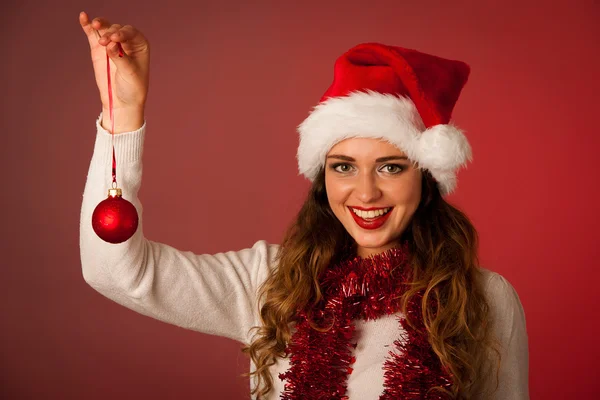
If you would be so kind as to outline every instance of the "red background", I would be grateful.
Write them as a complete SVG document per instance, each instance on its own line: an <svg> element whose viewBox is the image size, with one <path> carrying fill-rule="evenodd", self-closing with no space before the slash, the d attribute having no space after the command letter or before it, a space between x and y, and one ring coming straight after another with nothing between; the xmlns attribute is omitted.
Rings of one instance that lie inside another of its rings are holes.
<svg viewBox="0 0 600 400"><path fill-rule="evenodd" d="M152 42L151 83L147 111L148 128L144 156L144 181L139 195L144 206L145 236L185 250L209 253L246 248L260 238L277 243L305 197L309 182L298 175L295 157L298 140L295 129L331 82L335 58L356 43L376 40L468 62L473 70L452 117L465 131L473 147L474 164L460 172L458 191L448 198L467 212L480 232L482 265L503 274L518 291L526 313L530 350L530 392L533 399L590 399L600 388L597 377L598 295L598 123L600 3L596 0L492 2L472 1L284 2L80 1L3 2L1 16L2 82L2 216L1 397L7 399L83 399L248 398L248 380L236 377L249 368L235 341L185 330L137 314L102 297L82 280L77 234L81 199L96 132L94 122L101 109L86 38L77 21L80 10L139 28Z"/></svg>

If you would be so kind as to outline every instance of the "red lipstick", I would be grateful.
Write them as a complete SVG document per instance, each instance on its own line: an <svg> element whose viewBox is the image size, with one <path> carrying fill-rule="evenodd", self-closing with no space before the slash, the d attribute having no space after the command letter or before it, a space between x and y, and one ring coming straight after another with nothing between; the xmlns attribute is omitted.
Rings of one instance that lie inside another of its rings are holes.
<svg viewBox="0 0 600 400"><path fill-rule="evenodd" d="M348 207L349 211L357 224L362 228L371 230L380 228L386 221L391 213L392 209L391 209L385 214L376 218L366 220L358 216L352 211L350 207ZM372 207L367 209L359 207L353 207L357 209L365 211L381 209L381 207Z"/></svg>

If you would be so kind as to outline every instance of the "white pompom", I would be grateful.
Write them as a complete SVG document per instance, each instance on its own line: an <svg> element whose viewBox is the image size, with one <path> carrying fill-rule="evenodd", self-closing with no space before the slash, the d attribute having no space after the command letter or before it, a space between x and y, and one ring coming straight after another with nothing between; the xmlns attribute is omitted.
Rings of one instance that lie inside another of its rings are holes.
<svg viewBox="0 0 600 400"><path fill-rule="evenodd" d="M453 171L462 165L466 165L466 162L472 160L471 148L466 137L459 128L449 124L440 124L429 128L423 132L418 140L418 161L425 168L437 170Z"/></svg>

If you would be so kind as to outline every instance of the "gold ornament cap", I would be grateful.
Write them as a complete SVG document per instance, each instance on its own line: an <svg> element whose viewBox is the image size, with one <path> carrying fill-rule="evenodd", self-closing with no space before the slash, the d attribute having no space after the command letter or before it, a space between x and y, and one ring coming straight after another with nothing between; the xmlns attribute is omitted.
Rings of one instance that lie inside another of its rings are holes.
<svg viewBox="0 0 600 400"><path fill-rule="evenodd" d="M122 190L119 188L110 188L108 191L108 196L113 197L121 197L122 195Z"/></svg>

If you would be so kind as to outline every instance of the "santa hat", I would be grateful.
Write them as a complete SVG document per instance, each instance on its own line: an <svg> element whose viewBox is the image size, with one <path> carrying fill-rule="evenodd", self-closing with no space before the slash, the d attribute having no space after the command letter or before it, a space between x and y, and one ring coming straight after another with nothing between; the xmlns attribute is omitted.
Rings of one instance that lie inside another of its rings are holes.
<svg viewBox="0 0 600 400"><path fill-rule="evenodd" d="M364 43L353 47L335 61L333 82L309 115L298 127L300 142L297 154L299 171L312 182L325 162L326 154L337 143L350 137L379 138L392 143L406 154L409 159L418 163L420 167L429 170L438 183L442 195L450 194L456 186L456 171L472 159L470 146L461 129L450 123L451 113L470 72L470 67L464 62L446 59L409 49L375 43Z"/></svg>

